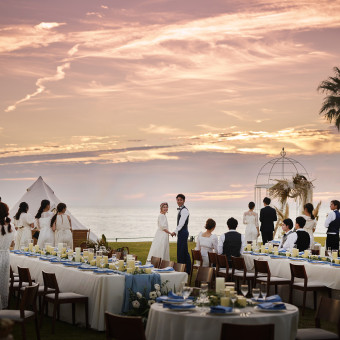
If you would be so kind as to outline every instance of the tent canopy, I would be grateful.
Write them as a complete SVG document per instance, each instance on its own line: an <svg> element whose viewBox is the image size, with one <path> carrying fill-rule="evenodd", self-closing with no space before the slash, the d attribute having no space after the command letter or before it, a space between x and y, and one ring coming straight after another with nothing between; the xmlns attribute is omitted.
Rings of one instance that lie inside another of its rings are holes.
<svg viewBox="0 0 340 340"><path fill-rule="evenodd" d="M18 202L14 205L10 211L10 216L13 217L18 210L21 202L25 202L28 204L30 213L34 218L40 206L42 200L45 199L50 200L51 210L55 209L61 201L54 193L54 191L46 184L40 175L39 178L28 188L26 192ZM72 229L88 229L79 221L67 210L67 214L71 217L72 225ZM94 233L90 232L90 240L96 241L97 237Z"/></svg>

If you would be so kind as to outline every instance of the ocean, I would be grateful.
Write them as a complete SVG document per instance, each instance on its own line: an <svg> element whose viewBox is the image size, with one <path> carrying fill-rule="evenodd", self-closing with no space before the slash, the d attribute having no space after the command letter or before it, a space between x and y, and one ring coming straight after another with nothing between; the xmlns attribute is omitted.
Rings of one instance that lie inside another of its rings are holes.
<svg viewBox="0 0 340 340"><path fill-rule="evenodd" d="M70 207L71 213L81 222L99 237L103 234L110 240L127 241L151 241L157 229L157 221L159 213L159 209L141 208L122 208L100 207ZM228 231L226 223L228 218L233 217L239 221L238 232L245 233L245 227L242 222L244 210L236 209L207 209L191 208L188 204L188 208L190 212L189 231L190 236L197 236L204 228L205 223L208 218L213 218L216 222L215 234L220 235ZM324 221L330 208L326 207L320 209L319 215L320 217L317 225L316 234L325 235ZM170 231L174 231L176 227L177 209L169 209L167 216ZM296 214L292 214L291 218L295 220ZM170 237L170 241L175 241L178 239Z"/></svg>

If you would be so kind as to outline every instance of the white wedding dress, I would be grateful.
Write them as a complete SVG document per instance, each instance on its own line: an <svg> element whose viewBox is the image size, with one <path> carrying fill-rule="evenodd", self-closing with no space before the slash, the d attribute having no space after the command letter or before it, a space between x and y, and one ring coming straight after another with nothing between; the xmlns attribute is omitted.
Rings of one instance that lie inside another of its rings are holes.
<svg viewBox="0 0 340 340"><path fill-rule="evenodd" d="M39 227L40 231L39 237L37 243L42 250L44 248L46 243L50 243L53 247L55 243L55 234L52 229L50 225L53 214L52 212L43 212L40 218L36 220L36 225Z"/></svg>
<svg viewBox="0 0 340 340"><path fill-rule="evenodd" d="M25 245L27 248L29 242L32 238L32 230L30 225L34 223L34 219L32 215L28 213L21 213L19 220L14 219L14 226L18 228L17 231L15 241L15 249L17 250L21 248L21 245Z"/></svg>
<svg viewBox="0 0 340 340"><path fill-rule="evenodd" d="M207 267L209 266L209 261L208 252L213 252L218 253L218 239L217 235L212 234L210 237L206 237L202 236L203 232L200 232L200 233L197 238L196 248L194 249L202 251L201 252L203 262L202 266Z"/></svg>
<svg viewBox="0 0 340 340"><path fill-rule="evenodd" d="M168 229L168 223L167 218L164 214L160 214L158 218L158 227L153 241L148 255L147 259L151 259L152 256L161 258L168 261L170 260L169 251L169 234L163 230Z"/></svg>
<svg viewBox="0 0 340 340"><path fill-rule="evenodd" d="M253 213L247 212L245 212L243 216L243 222L246 226L245 235L245 242L257 240L258 234L257 227L259 226L258 223L258 214L254 212Z"/></svg>
<svg viewBox="0 0 340 340"><path fill-rule="evenodd" d="M56 226L55 237L55 245L58 245L58 243L65 243L71 248L73 248L73 241L72 237L71 226L68 217L68 215L65 214L57 215L57 217L55 222Z"/></svg>

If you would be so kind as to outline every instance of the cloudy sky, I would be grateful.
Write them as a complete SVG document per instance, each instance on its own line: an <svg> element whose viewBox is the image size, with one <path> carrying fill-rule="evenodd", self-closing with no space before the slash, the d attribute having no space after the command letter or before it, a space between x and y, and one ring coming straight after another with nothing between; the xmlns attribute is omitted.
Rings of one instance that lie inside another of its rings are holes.
<svg viewBox="0 0 340 340"><path fill-rule="evenodd" d="M257 174L262 165L280 153L284 146L288 156L298 160L307 168L315 185L315 198L326 200L340 196L338 181L340 141L338 131L318 114L324 96L316 90L320 82L333 74L332 68L340 65L340 2L327 0L256 0L252 1L210 0L181 1L175 0L58 0L13 0L0 2L0 196L11 205L40 174L61 199L72 205L148 206L172 197L179 192L185 192L192 203L213 207L240 206L252 199Z"/></svg>

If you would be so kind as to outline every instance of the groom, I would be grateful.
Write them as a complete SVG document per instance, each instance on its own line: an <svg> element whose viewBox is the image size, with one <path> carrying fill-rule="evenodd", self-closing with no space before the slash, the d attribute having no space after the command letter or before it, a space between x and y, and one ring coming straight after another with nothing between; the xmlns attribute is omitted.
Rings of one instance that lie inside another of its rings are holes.
<svg viewBox="0 0 340 340"><path fill-rule="evenodd" d="M172 236L178 235L177 248L177 262L180 263L186 264L186 272L190 275L191 267L191 261L190 256L188 250L188 244L187 244L189 233L188 231L189 213L188 209L184 206L185 200L185 196L182 194L178 194L176 198L177 202L179 208L177 208L178 212L177 221L177 226L176 230L172 234Z"/></svg>

